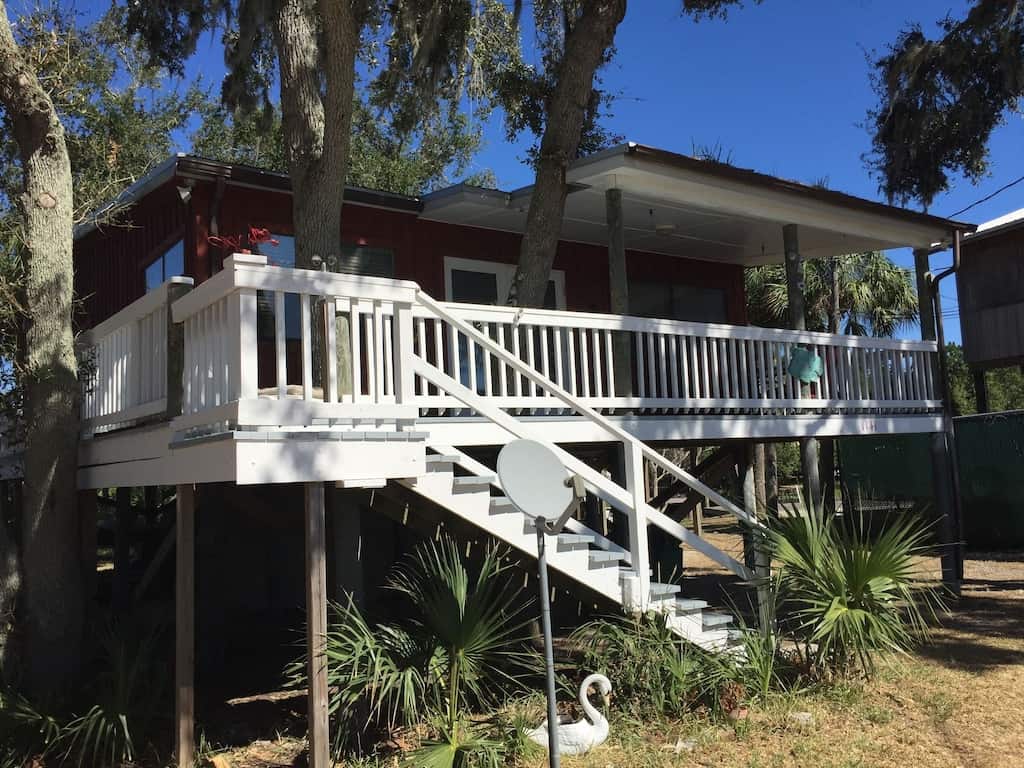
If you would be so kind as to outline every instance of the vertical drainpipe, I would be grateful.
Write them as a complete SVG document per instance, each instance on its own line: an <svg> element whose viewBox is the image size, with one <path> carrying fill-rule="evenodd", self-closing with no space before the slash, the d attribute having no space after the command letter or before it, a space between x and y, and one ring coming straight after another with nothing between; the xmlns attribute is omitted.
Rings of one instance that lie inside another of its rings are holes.
<svg viewBox="0 0 1024 768"><path fill-rule="evenodd" d="M948 359L946 350L940 291L940 282L959 270L961 258L961 230L955 230L953 241L953 261L952 266L937 275L927 274L934 316L939 365L939 377L942 385L944 446L952 491L950 510L952 514L952 532L956 538L952 541L955 590L959 594L959 584L963 579L963 548L964 537L958 460L953 425L953 408L951 387L948 372Z"/></svg>

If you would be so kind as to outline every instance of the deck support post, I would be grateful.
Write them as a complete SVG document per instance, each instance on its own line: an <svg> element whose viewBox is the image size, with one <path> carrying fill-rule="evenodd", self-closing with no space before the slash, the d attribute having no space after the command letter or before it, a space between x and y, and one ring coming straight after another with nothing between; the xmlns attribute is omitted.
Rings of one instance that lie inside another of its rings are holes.
<svg viewBox="0 0 1024 768"><path fill-rule="evenodd" d="M322 482L305 483L305 539L307 634L306 641L308 689L307 693L308 731L308 765L312 768L329 768L328 715L328 675L326 654L327 612L326 539L325 489Z"/></svg>
<svg viewBox="0 0 1024 768"><path fill-rule="evenodd" d="M755 573L759 624L764 631L770 629L772 624L772 608L770 604L769 575L769 555L759 532L744 526L744 550L746 563ZM738 458L745 511L756 520L764 521L759 512L757 488L757 445L747 441L740 450Z"/></svg>
<svg viewBox="0 0 1024 768"><path fill-rule="evenodd" d="M988 389L984 370L976 368L972 370L972 377L976 400L977 411L979 414L988 413L990 409L988 394Z"/></svg>
<svg viewBox="0 0 1024 768"><path fill-rule="evenodd" d="M193 485L178 485L176 489L176 600L175 645L176 712L175 765L179 768L193 768L195 762L194 741L194 596L194 524L195 490Z"/></svg>
<svg viewBox="0 0 1024 768"><path fill-rule="evenodd" d="M118 487L116 491L116 506L113 587L112 602L116 613L124 613L130 605L131 588L130 581L130 560L131 538L135 520L135 515L131 502L131 487Z"/></svg>
<svg viewBox="0 0 1024 768"><path fill-rule="evenodd" d="M629 299L622 206L622 193L620 189L612 188L605 191L606 209L606 221L608 233L608 253L610 300L610 313L624 315L629 313ZM613 337L614 363L613 368L615 387L614 396L629 396L633 393L632 380L633 373L632 352L629 333L616 332Z"/></svg>
<svg viewBox="0 0 1024 768"><path fill-rule="evenodd" d="M783 225L783 234L785 257L785 267L790 325L791 329L799 331L806 331L806 312L804 290L804 266L799 249L798 228L795 224ZM800 452L806 502L809 508L818 512L821 508L821 485L818 441L813 438L800 439Z"/></svg>

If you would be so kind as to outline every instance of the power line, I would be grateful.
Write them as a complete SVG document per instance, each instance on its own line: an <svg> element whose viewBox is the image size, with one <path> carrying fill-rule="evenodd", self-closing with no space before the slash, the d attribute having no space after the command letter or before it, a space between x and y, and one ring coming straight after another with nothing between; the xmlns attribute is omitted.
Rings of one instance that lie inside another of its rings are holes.
<svg viewBox="0 0 1024 768"><path fill-rule="evenodd" d="M953 218L971 209L972 208L993 198L1004 191L1023 181L1024 181L1024 176L1022 176L1010 182L1001 187L990 194L974 202L962 209L951 214L946 218Z"/></svg>

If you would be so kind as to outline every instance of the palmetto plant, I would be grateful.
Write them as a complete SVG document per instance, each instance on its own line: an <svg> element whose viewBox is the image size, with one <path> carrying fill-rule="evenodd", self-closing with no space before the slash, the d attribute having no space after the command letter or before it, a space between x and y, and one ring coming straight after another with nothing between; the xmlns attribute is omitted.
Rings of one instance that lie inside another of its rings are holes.
<svg viewBox="0 0 1024 768"><path fill-rule="evenodd" d="M927 553L928 526L915 516L907 515L885 525L877 534L870 531L865 517L846 521L819 513L774 520L768 535L773 560L778 564L780 608L790 614L809 661L818 672L845 674L859 667L866 675L873 673L875 656L880 652L905 652L928 634L929 623L944 606L938 588L923 574L920 558Z"/></svg>
<svg viewBox="0 0 1024 768"><path fill-rule="evenodd" d="M410 756L413 764L441 768L463 764L470 756L493 751L497 746L467 722L467 707L496 702L499 692L519 687L519 677L526 669L529 656L523 649L526 602L511 577L503 549L488 547L479 562L469 568L452 538L425 542L392 570L385 587L407 598L403 616L399 621L371 625L353 604L335 605L326 640L332 710L341 721L338 734L371 721L390 727L427 721L438 736ZM304 667L298 663L291 668L296 681L302 682ZM352 722L357 712L367 719L362 723Z"/></svg>
<svg viewBox="0 0 1024 768"><path fill-rule="evenodd" d="M808 260L805 264L805 284L806 320L809 331L828 331L834 310L832 286L838 286L838 314L835 331L849 335L893 336L902 326L917 319L918 303L910 272L896 265L880 252L865 252L824 259ZM771 327L788 327L788 297L784 267L779 264L749 268L746 273L746 287L750 319L756 325Z"/></svg>

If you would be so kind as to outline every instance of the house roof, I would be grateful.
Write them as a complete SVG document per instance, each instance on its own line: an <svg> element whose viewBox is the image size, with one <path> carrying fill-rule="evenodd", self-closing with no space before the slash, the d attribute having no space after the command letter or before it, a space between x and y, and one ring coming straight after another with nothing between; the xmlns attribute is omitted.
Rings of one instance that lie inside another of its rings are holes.
<svg viewBox="0 0 1024 768"><path fill-rule="evenodd" d="M965 238L965 244L978 241L993 236L1024 227L1024 207L1010 212L991 220L978 225L977 230Z"/></svg>
<svg viewBox="0 0 1024 768"><path fill-rule="evenodd" d="M179 153L156 166L110 201L93 211L75 229L74 238L78 239L94 230L112 210L135 203L154 190L175 179L185 181L214 181L221 178L229 185L291 193L291 180L287 174L244 165L211 160L191 155ZM416 213L422 209L422 202L418 197L374 190L353 186L345 186L345 202Z"/></svg>
<svg viewBox="0 0 1024 768"><path fill-rule="evenodd" d="M925 248L950 242L954 231L971 232L974 226L772 176L718 162L698 159L630 142L575 161L568 170L569 193L562 229L562 239L599 244L607 243L605 192L613 187L622 190L625 243L628 249L748 265L782 261L782 224L798 224L801 254L809 258L908 246ZM346 188L345 201L409 212L430 220L522 233L533 186L507 191L460 184L427 194L421 198L352 187ZM130 204L171 180L224 180L226 184L291 192L291 182L286 174L180 154L163 162L76 228L76 239L92 230L113 207Z"/></svg>
<svg viewBox="0 0 1024 768"><path fill-rule="evenodd" d="M799 224L800 251L808 258L901 247L929 248L951 242L953 231L973 231L974 225L900 208L712 161L701 160L630 142L572 163L566 175L570 186L562 232L563 239L597 243L606 242L605 191L614 187L622 191L626 248L708 260L744 264L777 263L783 260L782 225ZM461 185L424 196L423 218L521 232L533 188L529 186L507 192Z"/></svg>

